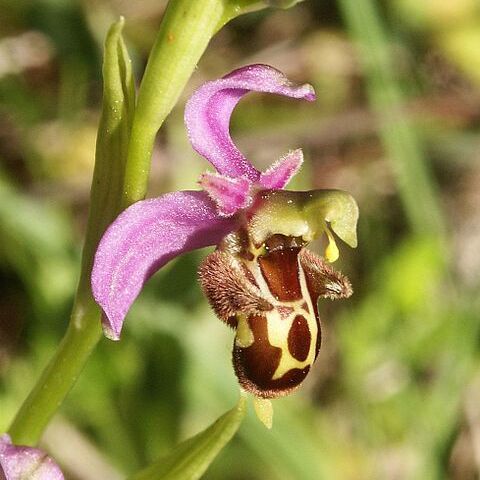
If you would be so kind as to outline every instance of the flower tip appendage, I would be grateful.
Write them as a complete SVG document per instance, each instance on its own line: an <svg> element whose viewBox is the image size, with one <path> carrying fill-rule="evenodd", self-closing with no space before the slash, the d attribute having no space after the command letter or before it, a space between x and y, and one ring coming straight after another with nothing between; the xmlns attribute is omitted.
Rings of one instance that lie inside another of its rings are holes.
<svg viewBox="0 0 480 480"><path fill-rule="evenodd" d="M327 235L328 240L328 244L325 250L325 258L327 262L332 263L336 261L339 257L340 253L334 237L333 235L328 228L325 230Z"/></svg>
<svg viewBox="0 0 480 480"><path fill-rule="evenodd" d="M260 397L254 397L254 409L256 414L258 418L264 425L267 429L271 429L273 425L273 407L272 403L269 399L265 399Z"/></svg>
<svg viewBox="0 0 480 480"><path fill-rule="evenodd" d="M234 145L229 129L230 117L239 100L249 92L269 93L310 101L315 99L313 88L309 84L295 85L281 72L267 65L257 64L240 68L220 79L206 83L193 94L185 109L186 129L193 148L214 166L216 172L203 174L199 181L202 191L180 191L136 203L123 212L108 229L98 247L92 273L92 288L95 299L105 313L103 330L109 338L118 339L128 310L150 276L173 258L194 249L212 245L218 246L200 265L199 277L202 288L216 315L236 332L233 344L233 366L241 388L256 397L255 408L264 425L271 425L272 410L270 400L295 391L306 377L318 355L321 343L319 300L348 298L352 292L349 280L329 265L340 256L334 235L353 248L357 245L356 229L359 208L351 195L340 190L287 191L283 189L302 164L303 156L301 149L292 150L261 173ZM327 236L328 244L323 259L305 248L310 241L323 235Z"/></svg>
<svg viewBox="0 0 480 480"><path fill-rule="evenodd" d="M102 328L104 336L110 340L115 341L120 341L120 330L116 329L118 322L113 321L109 318L105 312L102 312Z"/></svg>

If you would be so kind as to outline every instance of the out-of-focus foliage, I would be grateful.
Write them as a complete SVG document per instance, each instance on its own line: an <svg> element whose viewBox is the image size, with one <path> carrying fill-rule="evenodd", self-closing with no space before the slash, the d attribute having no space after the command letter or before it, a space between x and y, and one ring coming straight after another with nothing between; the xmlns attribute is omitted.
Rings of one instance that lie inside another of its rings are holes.
<svg viewBox="0 0 480 480"><path fill-rule="evenodd" d="M361 49L370 39L348 19L349 1L308 0L291 9L254 13L234 21L212 41L182 99L165 124L154 153L150 194L192 188L206 165L189 147L182 119L185 99L197 85L249 62L270 63L298 81L310 81L317 89L318 101L311 105L268 96L251 95L235 112L231 131L243 150L260 169L291 148L303 147L308 162L293 188L341 188L352 192L360 206L359 247L354 251L343 247L340 267L352 280L356 294L346 302L320 304L325 334L321 354L305 387L289 398L275 401L274 429L267 431L250 413L236 436L204 476L211 480L418 479L476 479L480 474L480 302L477 295L480 282L480 69L480 10L475 0L382 1L364 0L355 4L369 9L369 20L383 27L380 48L389 54L393 69L377 83ZM128 2L117 0L1 0L0 5L0 153L0 431L4 430L64 332L79 268L79 256L85 225L101 94L101 48L108 25L121 14L126 17L125 35L138 80L166 2L155 0ZM214 316L198 288L195 269L205 252L196 252L171 263L152 279L130 313L121 343L102 342L44 439L45 443L71 479L116 479L147 465L185 438L200 431L237 402L238 391L230 363L232 335ZM418 179L397 174L404 158L414 159L409 168L422 168L446 230L430 237L417 229L402 192ZM402 129L390 128L374 100L388 102L393 88L401 103L395 106ZM413 144L399 134L406 131L415 137Z"/></svg>

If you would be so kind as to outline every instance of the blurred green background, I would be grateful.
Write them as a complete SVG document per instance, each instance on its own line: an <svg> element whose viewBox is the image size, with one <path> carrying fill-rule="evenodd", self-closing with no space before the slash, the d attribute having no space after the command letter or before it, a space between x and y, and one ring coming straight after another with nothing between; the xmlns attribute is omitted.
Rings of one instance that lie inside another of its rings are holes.
<svg viewBox="0 0 480 480"><path fill-rule="evenodd" d="M341 188L351 192L360 204L359 247L353 251L342 245L339 266L352 280L355 295L347 301L319 305L325 334L320 356L304 387L291 397L274 401L274 428L268 432L250 412L237 435L203 477L211 480L480 479L480 120L480 6L476 0L339 0L335 2L308 0L289 11L269 10L239 18L215 36L178 104L159 134L152 166L150 197L172 190L193 188L200 173L210 167L190 149L183 123L183 105L194 88L241 65L256 62L269 63L297 81L313 83L319 96L315 105L266 95L250 95L235 111L231 129L238 146L261 169L291 148L303 147L307 161L291 188ZM0 399L0 432L4 431L65 331L78 274L101 99L101 62L103 38L110 23L120 15L126 16L125 36L139 80L166 3L160 0L0 0ZM204 428L235 403L238 392L230 362L232 333L213 316L196 282L196 267L206 252L201 250L170 263L151 280L129 315L125 333L118 344L104 339L42 441L71 479L119 479L168 451L175 443Z"/></svg>

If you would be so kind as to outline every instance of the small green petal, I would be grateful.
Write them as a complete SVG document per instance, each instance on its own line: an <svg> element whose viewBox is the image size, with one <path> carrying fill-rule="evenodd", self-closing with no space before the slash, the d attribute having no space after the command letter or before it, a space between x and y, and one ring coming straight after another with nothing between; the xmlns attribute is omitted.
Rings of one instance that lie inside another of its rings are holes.
<svg viewBox="0 0 480 480"><path fill-rule="evenodd" d="M306 202L304 209L311 223L318 222L318 217L323 216L324 220L330 223L331 229L346 243L354 249L357 245L357 235L356 230L359 214L358 205L352 196L346 192L339 190L319 190L312 192L308 192L313 194L310 200Z"/></svg>

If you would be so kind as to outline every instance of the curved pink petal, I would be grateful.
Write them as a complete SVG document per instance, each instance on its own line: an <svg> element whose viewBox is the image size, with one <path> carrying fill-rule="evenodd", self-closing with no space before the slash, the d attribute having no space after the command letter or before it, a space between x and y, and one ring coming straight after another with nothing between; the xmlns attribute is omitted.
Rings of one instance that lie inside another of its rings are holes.
<svg viewBox="0 0 480 480"><path fill-rule="evenodd" d="M235 106L246 93L253 91L271 93L313 101L315 97L313 87L307 84L301 85L296 85L292 83L279 71L267 65L257 64L243 67L232 72L221 79L206 83L195 92L187 103L185 111L185 122L189 137L193 147L197 152L213 164L219 173L232 177L246 176L251 182L256 182L259 178L260 174L234 145L229 133L230 117Z"/></svg>
<svg viewBox="0 0 480 480"><path fill-rule="evenodd" d="M103 329L106 336L114 340L118 340L126 314L147 279L161 267L179 254L199 248L219 243L222 238L236 227L237 219L220 217L214 203L205 192L195 191L181 191L167 194L161 197L137 202L122 213L106 231L97 249L92 274L92 290L94 298L104 311Z"/></svg>
<svg viewBox="0 0 480 480"><path fill-rule="evenodd" d="M251 183L248 179L243 177L233 178L216 173L205 172L200 178L199 183L203 190L207 192L210 197L216 204L221 215L230 216L240 209L245 208L249 205L252 199L250 193Z"/></svg>
<svg viewBox="0 0 480 480"><path fill-rule="evenodd" d="M291 151L274 163L264 172L260 176L259 182L265 189L283 189L294 175L298 172L303 162L303 153L301 149L296 149L298 150Z"/></svg>
<svg viewBox="0 0 480 480"><path fill-rule="evenodd" d="M36 448L24 446L17 446L12 444L9 435L5 434L0 437L0 479L5 480L20 480L24 479L37 480L63 480L64 477L60 469L53 459L40 450Z"/></svg>

